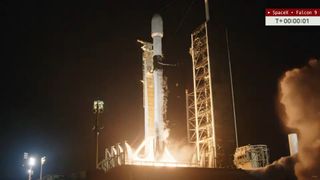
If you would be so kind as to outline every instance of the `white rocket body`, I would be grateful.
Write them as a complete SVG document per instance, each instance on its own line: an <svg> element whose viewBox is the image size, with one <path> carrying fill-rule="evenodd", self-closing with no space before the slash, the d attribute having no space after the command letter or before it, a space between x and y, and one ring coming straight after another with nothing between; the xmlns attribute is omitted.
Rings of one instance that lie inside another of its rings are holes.
<svg viewBox="0 0 320 180"><path fill-rule="evenodd" d="M162 57L163 57L162 52L163 23L161 16L157 14L153 16L151 23L151 37L153 38L152 49L150 53L152 54L152 58L145 58L144 67L144 99L145 121L145 156L149 156L149 159L153 159L157 160L162 156L164 149L164 141L165 137L164 128L164 99L163 76L163 70L161 65Z"/></svg>
<svg viewBox="0 0 320 180"><path fill-rule="evenodd" d="M165 138L164 127L164 118L163 120L164 114L164 103L163 72L162 65L161 65L163 56L162 51L163 24L163 23L162 19L160 15L157 14L153 16L151 26L151 35L153 39L153 47L154 81L154 86L155 92L154 96L155 108L155 117L156 133L155 146L154 144L155 150L155 157L156 159L161 158L162 155L164 151L164 142Z"/></svg>

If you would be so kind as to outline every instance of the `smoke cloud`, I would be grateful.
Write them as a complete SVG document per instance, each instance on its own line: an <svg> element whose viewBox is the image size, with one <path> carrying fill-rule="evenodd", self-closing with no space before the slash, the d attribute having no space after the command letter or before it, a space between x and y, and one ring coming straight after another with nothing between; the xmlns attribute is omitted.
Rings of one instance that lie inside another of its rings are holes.
<svg viewBox="0 0 320 180"><path fill-rule="evenodd" d="M294 179L305 180L320 179L320 62L315 59L311 59L305 67L294 69L286 72L280 80L279 83L279 111L285 127L289 129L290 131L298 134L299 141L298 146L298 153L292 156L283 157L269 165L263 168L252 170L248 170L248 172L259 179L270 179L275 180Z"/></svg>
<svg viewBox="0 0 320 180"><path fill-rule="evenodd" d="M168 147L170 151L173 155L176 160L181 163L191 162L192 156L195 150L195 147L189 144L184 140L176 141L174 140L170 140L168 146Z"/></svg>
<svg viewBox="0 0 320 180"><path fill-rule="evenodd" d="M265 180L295 180L296 178L296 176L294 174L294 167L296 163L296 159L297 159L296 155L292 156L289 156L280 158L279 160L275 161L271 164L263 168L259 168L254 170L247 170L249 173L258 179Z"/></svg>
<svg viewBox="0 0 320 180"><path fill-rule="evenodd" d="M279 84L280 90L280 94L279 98L282 108L284 114L283 119L285 126L297 132L299 136L299 151L297 157L297 161L294 168L296 176L300 179L320 179L320 64L318 60L312 58L307 66L299 69L294 69L285 73Z"/></svg>

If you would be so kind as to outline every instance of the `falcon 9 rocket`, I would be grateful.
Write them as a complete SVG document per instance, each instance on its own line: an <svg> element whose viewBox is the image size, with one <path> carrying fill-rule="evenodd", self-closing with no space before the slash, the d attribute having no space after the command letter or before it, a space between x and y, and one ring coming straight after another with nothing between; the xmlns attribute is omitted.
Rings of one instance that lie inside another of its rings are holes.
<svg viewBox="0 0 320 180"><path fill-rule="evenodd" d="M164 141L166 137L164 119L164 93L163 72L162 63L163 59L162 50L163 24L162 17L157 14L153 16L151 23L151 36L153 39L153 44L149 43L140 41L143 45L142 49L144 50L143 61L143 93L144 101L145 135L145 155L148 159L159 160L162 156L165 150L165 141Z"/></svg>

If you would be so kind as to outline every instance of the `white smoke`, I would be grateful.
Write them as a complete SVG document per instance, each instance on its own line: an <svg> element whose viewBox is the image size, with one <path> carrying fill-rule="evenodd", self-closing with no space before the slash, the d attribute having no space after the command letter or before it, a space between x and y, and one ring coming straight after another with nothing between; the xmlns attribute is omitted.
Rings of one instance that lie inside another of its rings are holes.
<svg viewBox="0 0 320 180"><path fill-rule="evenodd" d="M286 72L279 82L279 94L280 110L284 125L291 131L298 133L299 139L299 153L293 156L284 157L261 169L248 171L252 174L261 179L294 179L298 178L299 180L320 179L320 64L317 59L310 60L308 65L302 68L297 68Z"/></svg>
<svg viewBox="0 0 320 180"><path fill-rule="evenodd" d="M195 148L184 140L177 141L170 139L168 146L169 149L172 154L177 161L177 162L184 163L191 162L192 156L194 152Z"/></svg>
<svg viewBox="0 0 320 180"><path fill-rule="evenodd" d="M294 166L296 162L297 157L296 156L291 156L283 157L269 165L263 168L259 168L254 170L247 170L247 172L248 172L259 179L268 180L292 180L296 179L296 178L294 174Z"/></svg>
<svg viewBox="0 0 320 180"><path fill-rule="evenodd" d="M284 77L280 80L280 102L283 106L284 116L284 122L287 127L296 131L299 136L299 150L295 167L295 174L300 179L320 178L320 65L318 61L312 58L307 66L299 69L294 69L285 73Z"/></svg>

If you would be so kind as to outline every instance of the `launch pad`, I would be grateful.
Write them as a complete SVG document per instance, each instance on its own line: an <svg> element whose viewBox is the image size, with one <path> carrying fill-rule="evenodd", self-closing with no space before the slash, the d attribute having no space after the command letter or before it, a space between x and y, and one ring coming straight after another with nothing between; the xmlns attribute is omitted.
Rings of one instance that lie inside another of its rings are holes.
<svg viewBox="0 0 320 180"><path fill-rule="evenodd" d="M245 171L238 169L214 168L204 168L182 167L173 168L171 167L164 167L145 166L125 165L111 169L107 174L102 171L88 172L88 179L97 180L103 179L118 180L129 180L127 179L136 180L146 179L151 180L164 180L162 179L171 180L195 180L193 179L201 180L224 179L232 180L241 179L252 180L256 180L256 178L249 174Z"/></svg>
<svg viewBox="0 0 320 180"><path fill-rule="evenodd" d="M190 159L186 162L180 162L172 155L167 144L169 134L166 117L168 96L167 77L164 76L163 70L166 65L163 61L162 47L163 29L163 22L161 16L157 14L152 17L151 24L151 32L152 42L137 40L141 44L142 54L142 69L143 79L141 80L143 87L144 131L144 138L138 147L134 149L126 142L120 143L105 149L105 156L103 160L97 164L97 168L106 171L123 166L142 166L175 167L184 168L188 167L197 168L234 168L233 154L238 146L238 141L232 79L230 56L228 48L228 36L225 29L222 30L209 23L208 1L205 0L206 17L206 21L203 23L191 33L191 44L190 53L192 60L193 84L193 91L186 90L186 101L187 123L188 141L194 148L193 152L190 152ZM260 151L265 153L254 160L247 158L246 163L258 162L262 159L266 159L265 163L258 163L257 167L268 164L268 155L267 151ZM218 41L209 43L212 34L226 34L226 40ZM212 54L222 60L212 66ZM225 53L212 53L213 46ZM213 78L211 71L216 72L215 76L220 75L221 77ZM243 151L236 159L247 153L247 151Z"/></svg>
<svg viewBox="0 0 320 180"><path fill-rule="evenodd" d="M191 45L190 52L193 64L193 76L194 92L186 95L188 103L191 98L192 104L187 104L187 113L188 137L189 143L195 146L194 152L189 155L194 157L187 162L178 162L171 154L167 146L167 140L169 133L166 124L167 100L167 79L163 74L163 66L164 68L162 49L163 27L163 22L161 16L157 14L151 19L151 31L152 43L144 41L138 40L143 51L142 57L143 71L143 80L142 78L143 90L144 124L145 134L144 139L137 149L133 150L128 143L124 142L111 147L105 151L105 158L99 163L97 167L106 171L118 166L125 165L159 166L172 167L200 167L213 168L217 167L217 161L215 126L213 104L213 99L208 38L207 22L204 23L191 34Z"/></svg>
<svg viewBox="0 0 320 180"><path fill-rule="evenodd" d="M133 150L129 144L125 142L111 147L105 151L105 158L99 163L97 167L106 171L112 168L123 165L157 166L176 167L187 167L192 165L188 163L177 162L175 158L171 154L167 146L167 139L169 135L168 129L166 127L167 95L167 85L166 78L163 74L163 65L164 67L162 49L163 27L163 22L161 16L155 13L151 21L151 36L153 40L152 43L139 40L137 41L142 44L141 48L143 51L142 59L143 69L143 78L142 82L143 86L143 98L145 133L144 139L137 149Z"/></svg>

